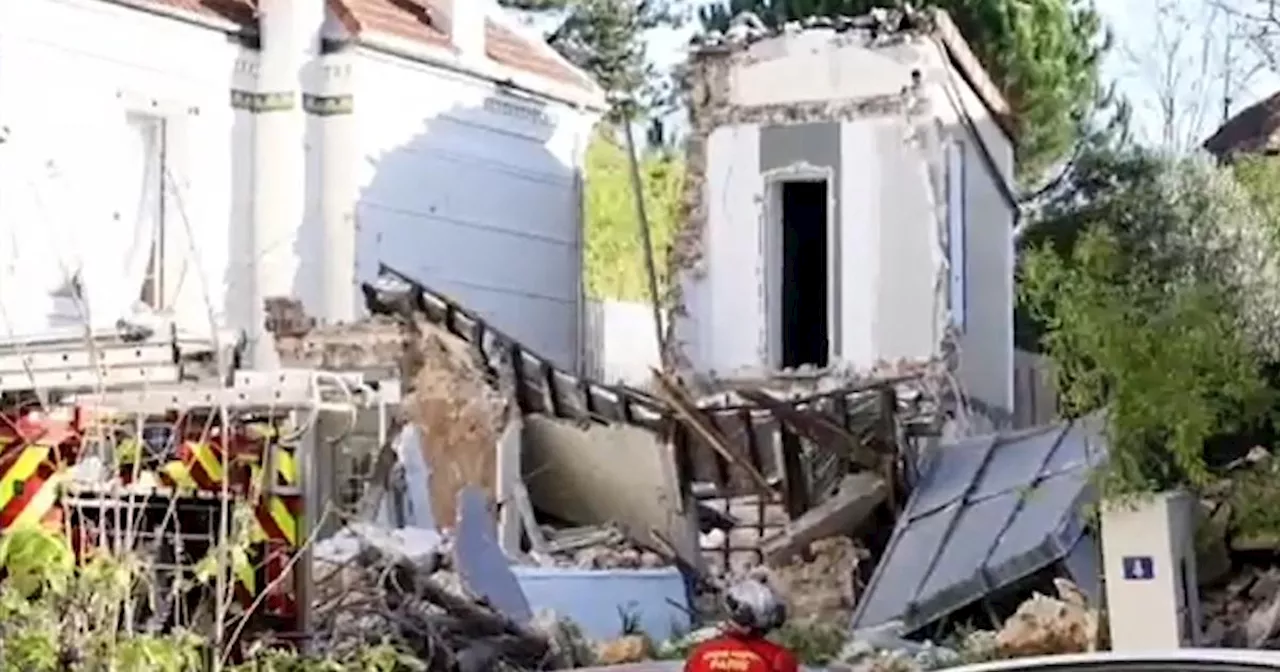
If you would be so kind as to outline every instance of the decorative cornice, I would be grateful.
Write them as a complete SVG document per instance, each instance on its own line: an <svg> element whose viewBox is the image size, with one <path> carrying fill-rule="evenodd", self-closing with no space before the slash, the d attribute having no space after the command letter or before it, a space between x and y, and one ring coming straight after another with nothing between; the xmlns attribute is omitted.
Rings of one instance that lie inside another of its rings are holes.
<svg viewBox="0 0 1280 672"><path fill-rule="evenodd" d="M334 95L325 95L303 94L303 108L309 114L320 116L348 115L354 113L354 98L352 94Z"/></svg>
<svg viewBox="0 0 1280 672"><path fill-rule="evenodd" d="M484 110L501 115L518 119L538 126L547 127L554 127L554 120L540 106L530 105L519 100L507 97L491 97L484 100Z"/></svg>
<svg viewBox="0 0 1280 672"><path fill-rule="evenodd" d="M279 92L255 92L232 89L231 94L231 105L233 109L245 110L255 113L271 112L292 110L296 105L296 92L291 91Z"/></svg>

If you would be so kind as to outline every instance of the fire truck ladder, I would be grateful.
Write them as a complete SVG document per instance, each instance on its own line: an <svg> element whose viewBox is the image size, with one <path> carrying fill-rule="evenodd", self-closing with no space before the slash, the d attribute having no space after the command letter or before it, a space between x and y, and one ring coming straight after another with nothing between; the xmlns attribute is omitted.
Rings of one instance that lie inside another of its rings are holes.
<svg viewBox="0 0 1280 672"><path fill-rule="evenodd" d="M265 498L300 498L302 507L296 513L297 560L293 563L289 583L294 607L292 617L278 626L277 635L302 639L311 631L312 565L310 545L304 542L320 522L321 514L335 498L331 481L337 452L330 436L321 436L316 420L321 412L347 413L359 408L378 408L380 422L385 422L385 406L400 402L399 386L394 382L383 382L376 388L365 382L362 375L300 369L288 369L266 372L236 371L230 386L181 384L126 390L77 394L67 400L104 417L163 417L199 415L214 416L224 410L234 423L243 418L293 416L292 425L302 431L292 453L298 475L294 486L271 483L262 493ZM121 499L119 483L78 483L67 487L69 498L77 504L106 508L135 505L133 499L178 496L168 488L146 487ZM275 473L276 447L263 453L264 473ZM187 493L186 498L218 499L218 491Z"/></svg>
<svg viewBox="0 0 1280 672"><path fill-rule="evenodd" d="M60 390L117 389L156 384L171 384L215 375L218 356L212 339L185 335L169 323L157 328L135 330L132 334L123 329L105 330L87 334L64 330L34 336L0 339L0 393L33 390ZM238 346L238 340L228 335L222 348L229 359Z"/></svg>

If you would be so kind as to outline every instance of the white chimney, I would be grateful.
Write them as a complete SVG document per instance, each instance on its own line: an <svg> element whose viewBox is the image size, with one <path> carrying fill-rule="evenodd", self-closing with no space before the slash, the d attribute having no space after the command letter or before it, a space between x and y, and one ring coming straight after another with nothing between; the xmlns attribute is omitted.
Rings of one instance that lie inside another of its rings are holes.
<svg viewBox="0 0 1280 672"><path fill-rule="evenodd" d="M485 58L485 40L487 15L495 5L489 0L452 0L449 19L451 41L463 60L481 60Z"/></svg>
<svg viewBox="0 0 1280 672"><path fill-rule="evenodd" d="M320 31L325 19L325 4L319 0L259 0L257 9L261 43L255 89L244 98L253 118L253 162L251 230L249 252L248 323L246 327L254 368L273 369L278 363L274 350L274 340L265 331L264 301L269 298L294 295L300 263L295 249L305 214L306 184L306 119L301 100L301 70L318 52Z"/></svg>

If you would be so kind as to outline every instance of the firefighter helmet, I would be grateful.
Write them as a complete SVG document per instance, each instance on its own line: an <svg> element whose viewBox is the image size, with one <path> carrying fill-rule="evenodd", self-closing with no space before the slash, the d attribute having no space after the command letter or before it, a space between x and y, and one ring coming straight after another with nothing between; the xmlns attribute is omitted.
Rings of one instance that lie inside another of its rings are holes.
<svg viewBox="0 0 1280 672"><path fill-rule="evenodd" d="M781 627L786 622L786 608L778 594L765 582L757 578L752 578L740 582L728 588L724 595L724 603L730 623L743 629L763 634Z"/></svg>

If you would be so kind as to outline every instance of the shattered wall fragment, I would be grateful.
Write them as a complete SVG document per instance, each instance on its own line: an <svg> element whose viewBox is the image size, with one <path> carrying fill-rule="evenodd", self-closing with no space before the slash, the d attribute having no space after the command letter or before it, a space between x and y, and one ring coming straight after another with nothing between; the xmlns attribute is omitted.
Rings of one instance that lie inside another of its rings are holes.
<svg viewBox="0 0 1280 672"><path fill-rule="evenodd" d="M526 417L525 434L524 474L531 500L536 508L560 519L578 525L619 524L632 537L655 549L669 549L694 568L701 566L694 509L684 501L675 468L673 451L649 432L633 427L599 425L583 428L561 421L537 415Z"/></svg>
<svg viewBox="0 0 1280 672"><path fill-rule="evenodd" d="M469 344L429 321L377 315L351 324L311 326L310 321L296 315L285 305L275 311L292 317L277 321L276 346L283 366L368 373L371 378L399 378L405 390L401 414L421 430L422 450L429 467L432 510L438 520L454 521L456 496L464 485L477 485L492 498L495 494L496 442L503 429L507 404L490 381Z"/></svg>
<svg viewBox="0 0 1280 672"><path fill-rule="evenodd" d="M780 186L795 180L827 180L830 215L828 339L833 360L866 369L882 359L945 359L962 387L999 416L1012 410L1012 326L1006 318L1013 300L1007 234L1017 204L1004 198L1012 171L1012 145L1001 124L1008 107L944 13L891 11L863 17L841 17L832 25L767 30L751 15L742 15L729 33L710 35L695 47L690 63L690 130L685 222L670 251L668 359L681 371L725 378L746 367L779 368L780 241ZM962 205L965 219L984 224L964 229L966 266L948 268L956 205L948 199L956 169L947 162L958 142L969 170ZM977 143L993 148L995 167L979 160ZM969 318L951 313L962 298ZM958 296L954 285L976 287Z"/></svg>

